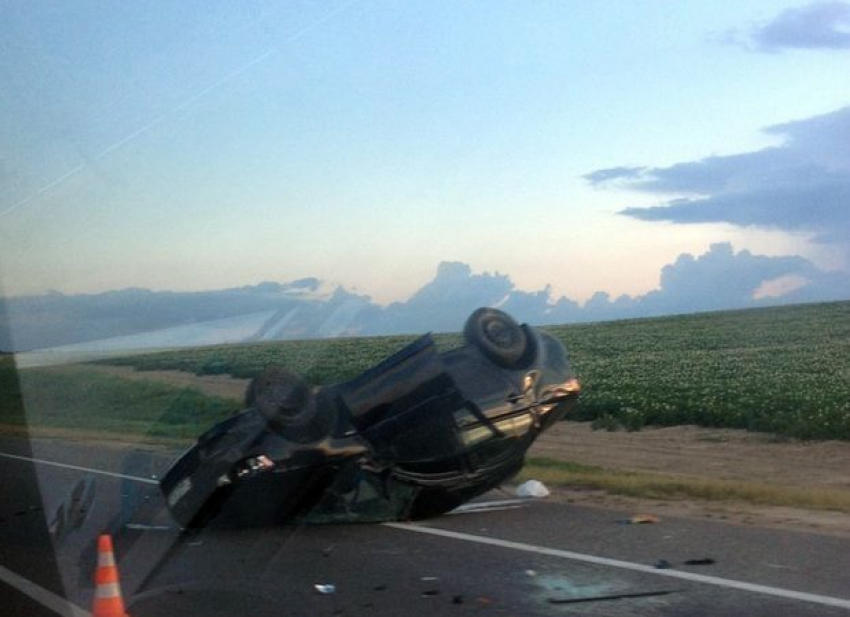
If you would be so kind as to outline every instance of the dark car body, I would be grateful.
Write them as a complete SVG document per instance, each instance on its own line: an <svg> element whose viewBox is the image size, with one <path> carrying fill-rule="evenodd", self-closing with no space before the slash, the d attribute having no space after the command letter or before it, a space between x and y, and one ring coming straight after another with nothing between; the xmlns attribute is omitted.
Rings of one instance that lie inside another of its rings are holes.
<svg viewBox="0 0 850 617"><path fill-rule="evenodd" d="M525 453L538 435L568 412L580 392L565 347L549 334L515 322L500 310L480 309L471 316L465 329L466 346L439 353L430 335L423 336L354 379L338 384L310 389L285 372L272 370L249 386L248 408L209 429L171 468L160 483L173 517L186 527L208 524L262 525L298 521L317 522L406 520L439 515L501 484L522 469Z"/></svg>

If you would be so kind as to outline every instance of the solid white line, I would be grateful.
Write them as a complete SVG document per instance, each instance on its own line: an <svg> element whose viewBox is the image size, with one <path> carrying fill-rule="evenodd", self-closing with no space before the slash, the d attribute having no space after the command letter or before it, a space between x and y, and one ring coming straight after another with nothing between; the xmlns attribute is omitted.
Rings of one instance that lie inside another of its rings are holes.
<svg viewBox="0 0 850 617"><path fill-rule="evenodd" d="M624 569L671 578L712 585L800 601L842 608L850 609L850 600L846 599L784 589L780 588L688 572L668 569L659 569L651 566L609 558L540 546L407 523L394 523L388 522L381 525L391 528L449 538L526 552L530 552L559 558ZM0 453L0 456L42 464L153 484L158 484L157 480L120 474L4 453ZM22 585L39 588L29 581L0 566L0 574L7 574L21 581ZM485 502L477 505L483 506L506 505L514 500L504 500L500 502ZM59 613L76 617L88 615L85 611L81 613ZM81 610L70 603L55 596L60 602L64 602L75 610Z"/></svg>
<svg viewBox="0 0 850 617"><path fill-rule="evenodd" d="M82 609L66 599L61 597L4 567L0 565L0 580L6 583L59 615L63 617L91 617L91 613Z"/></svg>
<svg viewBox="0 0 850 617"><path fill-rule="evenodd" d="M800 601L850 609L850 600L790 590L717 577L669 569L658 569L652 566L557 549L517 542L406 523L384 523L385 526L406 531L427 534L464 541L578 561L599 565L624 569L671 578L684 580Z"/></svg>
<svg viewBox="0 0 850 617"><path fill-rule="evenodd" d="M127 475L62 463L50 461L0 452L0 457L5 457L11 459L31 462L43 465L102 475L121 479L125 479L153 485L159 485L158 481L153 479Z"/></svg>
<svg viewBox="0 0 850 617"><path fill-rule="evenodd" d="M84 610L65 599L39 586L33 582L0 565L0 579L59 615L63 617L92 617L90 613ZM142 477L132 476L67 464L0 452L1 457L44 465L96 474L122 479L157 485L158 481Z"/></svg>

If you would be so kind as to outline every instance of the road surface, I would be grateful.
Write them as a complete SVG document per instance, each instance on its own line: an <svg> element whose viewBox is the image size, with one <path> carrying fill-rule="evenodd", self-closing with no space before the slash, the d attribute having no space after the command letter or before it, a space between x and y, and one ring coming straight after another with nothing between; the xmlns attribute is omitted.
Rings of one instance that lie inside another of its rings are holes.
<svg viewBox="0 0 850 617"><path fill-rule="evenodd" d="M0 439L0 479L4 488L0 506L0 602L4 615L85 615L92 598L96 535L105 531L113 533L125 602L132 617L172 615L424 615L659 615L850 615L850 539L700 520L666 518L655 525L622 524L633 513L545 501L519 501L497 491L464 511L416 524L346 525L184 532L173 525L155 483L176 452L134 449L120 445L40 442ZM711 561L687 566L689 560Z"/></svg>

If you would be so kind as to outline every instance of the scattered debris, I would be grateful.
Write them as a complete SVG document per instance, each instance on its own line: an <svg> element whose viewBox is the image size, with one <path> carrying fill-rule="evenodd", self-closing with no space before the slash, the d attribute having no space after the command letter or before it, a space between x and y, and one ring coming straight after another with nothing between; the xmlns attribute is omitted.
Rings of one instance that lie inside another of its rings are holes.
<svg viewBox="0 0 850 617"><path fill-rule="evenodd" d="M440 595L440 591L437 589L430 589L422 592L421 595L423 597L432 597Z"/></svg>
<svg viewBox="0 0 850 617"><path fill-rule="evenodd" d="M68 503L67 514L68 519L67 522L73 529L79 529L83 524L95 498L95 480L89 476L78 481L71 491L70 496L65 502Z"/></svg>
<svg viewBox="0 0 850 617"><path fill-rule="evenodd" d="M658 596L667 595L678 592L680 590L661 590L657 591L637 592L613 594L596 596L589 596L573 598L565 598L563 599L551 598L547 601L552 604L563 604L602 601L636 598Z"/></svg>
<svg viewBox="0 0 850 617"><path fill-rule="evenodd" d="M660 518L654 515L648 514L637 514L631 518L631 524L656 524L660 522Z"/></svg>
<svg viewBox="0 0 850 617"><path fill-rule="evenodd" d="M380 584L373 587L374 592L375 591L384 591L388 588L386 584Z"/></svg>
<svg viewBox="0 0 850 617"><path fill-rule="evenodd" d="M510 499L508 500L501 500L481 502L476 502L462 505L447 513L453 515L476 513L515 509L528 507L529 504L523 499Z"/></svg>
<svg viewBox="0 0 850 617"><path fill-rule="evenodd" d="M62 539L65 534L65 524L66 518L64 504L61 504L58 508L53 522L50 524L49 529L50 533L57 539Z"/></svg>
<svg viewBox="0 0 850 617"><path fill-rule="evenodd" d="M21 510L14 512L14 516L24 516L30 513L40 512L43 511L43 507L29 505L25 510Z"/></svg>
<svg viewBox="0 0 850 617"><path fill-rule="evenodd" d="M438 581L440 577L432 576L424 576L419 578L422 581Z"/></svg>
<svg viewBox="0 0 850 617"><path fill-rule="evenodd" d="M780 564L774 563L764 562L764 565L768 567L776 569L781 569L796 570L798 569L791 566Z"/></svg>
<svg viewBox="0 0 850 617"><path fill-rule="evenodd" d="M335 585L331 584L315 584L314 587L319 594L326 595L334 594L336 590Z"/></svg>
<svg viewBox="0 0 850 617"><path fill-rule="evenodd" d="M692 565L696 566L707 565L712 565L716 563L714 559L705 557L707 558L691 559L687 560L682 563L685 565Z"/></svg>
<svg viewBox="0 0 850 617"><path fill-rule="evenodd" d="M516 492L516 496L524 498L544 498L550 495L550 491L548 489L542 482L533 479L525 482L517 487Z"/></svg>
<svg viewBox="0 0 850 617"><path fill-rule="evenodd" d="M525 570L525 574L529 576L537 576L537 572L535 570L529 569L527 570Z"/></svg>
<svg viewBox="0 0 850 617"><path fill-rule="evenodd" d="M618 523L623 524L654 524L659 523L661 519L655 515L647 514L637 514L627 519L622 519L617 521Z"/></svg>
<svg viewBox="0 0 850 617"><path fill-rule="evenodd" d="M653 565L657 569L668 569L672 567L671 563L668 561L664 559L660 559Z"/></svg>
<svg viewBox="0 0 850 617"><path fill-rule="evenodd" d="M455 604L462 604L464 603L464 599L463 595L454 595L452 599L452 603Z"/></svg>

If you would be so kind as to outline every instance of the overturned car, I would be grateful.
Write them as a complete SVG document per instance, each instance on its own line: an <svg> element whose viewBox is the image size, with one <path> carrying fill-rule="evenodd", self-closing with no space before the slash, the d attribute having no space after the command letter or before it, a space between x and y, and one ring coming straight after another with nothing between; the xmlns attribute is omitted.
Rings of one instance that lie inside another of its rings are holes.
<svg viewBox="0 0 850 617"><path fill-rule="evenodd" d="M526 452L537 436L571 409L580 391L563 345L549 334L518 323L502 311L482 307L469 316L464 329L465 346L440 353L427 334L350 381L314 389L284 369L269 368L252 381L246 395L247 408L211 428L167 471L160 484L172 516L186 528L209 524L262 525L290 522L357 522L418 519L439 515L499 485L521 469Z"/></svg>

